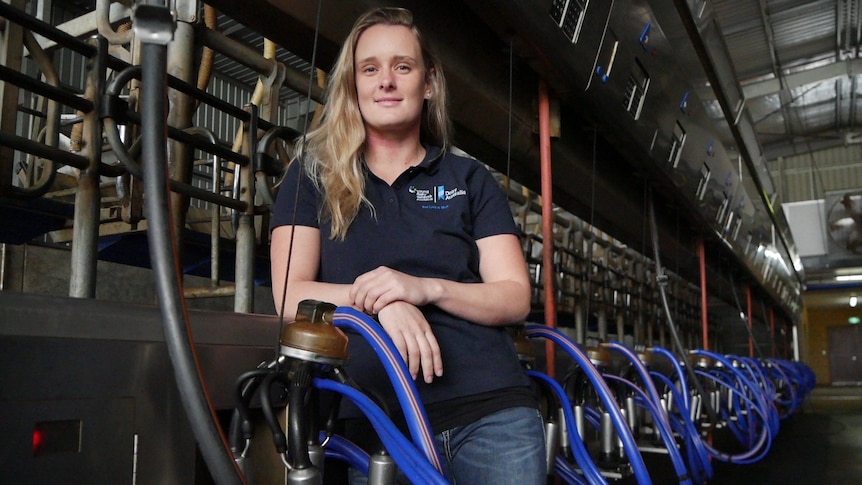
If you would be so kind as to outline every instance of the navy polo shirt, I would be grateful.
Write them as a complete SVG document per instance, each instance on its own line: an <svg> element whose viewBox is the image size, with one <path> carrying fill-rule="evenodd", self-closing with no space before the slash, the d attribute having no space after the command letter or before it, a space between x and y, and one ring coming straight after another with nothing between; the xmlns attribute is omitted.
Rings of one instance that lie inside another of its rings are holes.
<svg viewBox="0 0 862 485"><path fill-rule="evenodd" d="M280 188L270 227L292 224L297 186L299 191L295 224L320 228L321 259L317 281L350 284L360 275L383 265L414 276L441 278L464 283L480 282L478 249L475 240L498 234L518 234L507 199L489 171L475 160L443 152L437 147L427 147L425 159L418 166L409 168L390 185L365 169L365 193L373 208L363 206L348 230L344 240L331 240L329 223L320 219L322 195L297 163L292 164ZM416 383L423 401L426 405L516 386L530 386L521 367L511 339L504 328L478 325L453 316L430 304L420 308L432 327L441 349L444 375L430 384L418 379ZM350 335L350 360L346 372L362 387L384 395L397 408L383 368L369 346L358 335Z"/></svg>

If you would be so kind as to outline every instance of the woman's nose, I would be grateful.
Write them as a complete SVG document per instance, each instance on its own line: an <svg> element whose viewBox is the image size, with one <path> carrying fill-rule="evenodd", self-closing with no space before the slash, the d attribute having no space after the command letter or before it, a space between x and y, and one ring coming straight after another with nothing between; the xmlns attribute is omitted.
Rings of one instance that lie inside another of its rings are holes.
<svg viewBox="0 0 862 485"><path fill-rule="evenodd" d="M387 71L382 71L379 80L379 87L382 89L388 89L394 87L394 80L391 73Z"/></svg>

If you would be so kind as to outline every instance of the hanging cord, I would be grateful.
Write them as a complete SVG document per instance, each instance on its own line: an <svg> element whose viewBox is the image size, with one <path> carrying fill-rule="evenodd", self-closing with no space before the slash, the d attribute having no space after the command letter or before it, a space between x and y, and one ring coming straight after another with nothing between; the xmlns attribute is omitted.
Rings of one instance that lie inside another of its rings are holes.
<svg viewBox="0 0 862 485"><path fill-rule="evenodd" d="M745 317L748 316L742 309L731 274L728 278L730 282L731 289L741 322L747 333L759 358L763 359L763 356L759 345L753 334L752 328L745 322ZM752 324L753 326L753 319Z"/></svg>
<svg viewBox="0 0 862 485"><path fill-rule="evenodd" d="M295 237L295 232L300 189L301 185L302 173L298 173L294 195L293 211L291 222L291 235L286 262L279 314L279 335L281 335L285 325L284 316L289 276ZM315 69L321 18L323 0L319 0L316 18L312 53L311 66L306 97L306 103L310 103L315 75ZM304 118L302 136L296 160L300 165L299 169L302 170L302 158L304 151L309 124L307 112ZM276 361L279 355L280 342L277 342L275 348Z"/></svg>
<svg viewBox="0 0 862 485"><path fill-rule="evenodd" d="M511 151L512 129L512 124L513 110L512 106L513 92L513 40L510 38L509 45L509 71L508 114L507 150L507 154L506 177L505 181L507 190L509 189L511 176Z"/></svg>
<svg viewBox="0 0 862 485"><path fill-rule="evenodd" d="M588 226L590 230L591 237L589 238L590 250L588 251L589 261L585 261L587 272L587 293L585 313L585 327L589 329L589 322L591 307L592 294L593 294L591 285L593 268L592 254L592 247L594 243L593 238L595 235L592 230L594 221L595 207L595 193L597 154L597 130L593 127L592 165L591 189L590 202L590 214ZM584 338L586 343L586 334ZM588 332L585 329L585 334Z"/></svg>
<svg viewBox="0 0 862 485"><path fill-rule="evenodd" d="M649 223L655 263L656 269L656 277L662 304L666 317L667 324L676 350L680 357L684 359L688 354L679 337L669 306L666 292L667 278L662 267L660 257L658 232L655 218L654 203L655 200L650 189L649 192L649 202L648 207ZM717 422L717 416L715 411L710 403L707 395L690 364L687 361L684 366L691 379L691 384L694 386L701 397L709 418L710 431L714 428Z"/></svg>

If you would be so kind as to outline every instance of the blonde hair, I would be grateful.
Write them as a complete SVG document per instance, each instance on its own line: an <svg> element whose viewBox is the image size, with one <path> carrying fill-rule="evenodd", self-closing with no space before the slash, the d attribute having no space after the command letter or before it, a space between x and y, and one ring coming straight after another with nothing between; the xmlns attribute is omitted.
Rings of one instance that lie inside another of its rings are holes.
<svg viewBox="0 0 862 485"><path fill-rule="evenodd" d="M413 33L419 45L426 75L432 94L423 107L420 139L424 142L441 146L445 151L449 144L449 123L445 78L440 64L415 25L411 11L398 8L378 8L370 11L358 18L344 43L330 76L320 125L306 135L299 153L311 178L324 192L324 202L320 216L331 224L331 238L344 239L348 228L364 203L374 210L364 194L364 171L360 158L365 148L366 134L358 103L355 80L355 51L359 37L370 27L381 24L406 26Z"/></svg>

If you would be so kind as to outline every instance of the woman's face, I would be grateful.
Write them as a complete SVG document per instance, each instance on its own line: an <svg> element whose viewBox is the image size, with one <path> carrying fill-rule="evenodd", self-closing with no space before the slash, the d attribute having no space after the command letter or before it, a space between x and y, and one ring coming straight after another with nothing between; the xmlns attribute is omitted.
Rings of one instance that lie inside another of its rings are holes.
<svg viewBox="0 0 862 485"><path fill-rule="evenodd" d="M414 35L406 26L376 25L364 31L358 39L355 51L356 88L360 110L368 134L386 136L407 134L419 131L424 99L430 95L430 87L427 80L420 48Z"/></svg>

